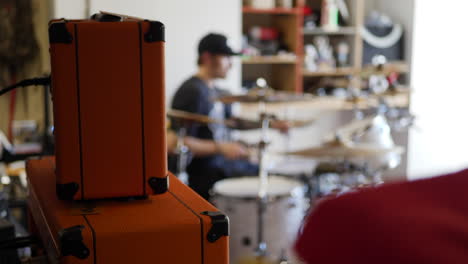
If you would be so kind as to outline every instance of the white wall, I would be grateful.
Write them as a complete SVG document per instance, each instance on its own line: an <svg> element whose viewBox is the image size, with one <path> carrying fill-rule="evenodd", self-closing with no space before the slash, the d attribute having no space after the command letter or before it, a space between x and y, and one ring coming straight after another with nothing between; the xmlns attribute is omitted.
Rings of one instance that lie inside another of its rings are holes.
<svg viewBox="0 0 468 264"><path fill-rule="evenodd" d="M427 1L418 0L416 3L413 68L413 83L415 91L412 102L412 110L418 117L418 125L421 131L413 131L410 136L409 176L413 178L456 170L468 166L468 124L467 120L468 110L468 94L467 69L468 55L466 51L468 46L468 38L466 34L468 2L456 0L447 0L443 2L433 0Z"/></svg>
<svg viewBox="0 0 468 264"><path fill-rule="evenodd" d="M54 9L52 13L54 18L80 19L85 17L85 0L72 0L74 1L66 0L54 0L52 1L53 3Z"/></svg>
<svg viewBox="0 0 468 264"><path fill-rule="evenodd" d="M217 32L225 34L230 40L231 45L238 51L241 46L241 1L234 0L121 0L90 0L91 14L100 10L125 14L150 19L158 20L166 24L166 80L167 104L179 85L196 71L197 45L200 38L209 32ZM85 16L85 0L55 0L55 17L81 18ZM236 92L240 89L241 85L240 81L241 67L239 59L234 59L234 65L227 80L219 84Z"/></svg>

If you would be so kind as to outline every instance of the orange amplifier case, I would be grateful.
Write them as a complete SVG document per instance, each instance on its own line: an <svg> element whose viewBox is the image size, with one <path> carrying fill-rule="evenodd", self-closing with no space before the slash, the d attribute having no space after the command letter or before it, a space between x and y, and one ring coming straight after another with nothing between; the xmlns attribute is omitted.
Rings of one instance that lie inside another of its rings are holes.
<svg viewBox="0 0 468 264"><path fill-rule="evenodd" d="M52 74L52 90L54 113L57 166L57 193L62 200L85 200L118 197L135 197L164 192L167 188L165 181L168 173L167 167L165 132L164 25L159 22L138 19L109 14L99 14L88 20L53 20L49 26L49 34Z"/></svg>
<svg viewBox="0 0 468 264"><path fill-rule="evenodd" d="M156 263L187 264L228 264L228 219L214 207L191 190L174 176L170 175L171 184L168 192L141 200L113 201L108 200L79 202L59 200L54 193L55 179L54 169L55 165L53 156L27 162L27 173L30 186L30 194L28 201L32 216L51 263L82 264Z"/></svg>

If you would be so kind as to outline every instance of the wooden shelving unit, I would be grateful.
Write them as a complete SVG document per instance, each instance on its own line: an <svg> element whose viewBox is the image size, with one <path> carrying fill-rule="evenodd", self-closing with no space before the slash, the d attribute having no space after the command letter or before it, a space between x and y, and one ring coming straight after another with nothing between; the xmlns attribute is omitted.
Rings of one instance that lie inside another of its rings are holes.
<svg viewBox="0 0 468 264"><path fill-rule="evenodd" d="M304 19L303 10L304 6L308 6L315 10L321 9L322 0L295 0L293 8L283 8L257 9L246 6L242 8L243 32L246 35L251 27L256 26L277 28L284 37L284 41L296 57L266 56L246 57L242 58L242 70L243 80L254 80L260 77L265 78L271 87L278 90L294 91L300 93L304 92L304 84L313 83L320 83L321 78L347 78L353 80L353 84L360 87L362 78L375 71L374 66L363 65L363 40L360 33L360 29L364 24L365 0L346 0L350 13L350 18L347 24L334 30L325 29L320 27L314 28L304 28ZM322 69L312 72L305 69L304 64L304 44L313 43L314 38L320 36L328 36L332 44L345 40L350 46L349 66L330 69ZM396 72L403 74L409 73L409 67L404 61L389 62L380 73L385 74Z"/></svg>
<svg viewBox="0 0 468 264"><path fill-rule="evenodd" d="M303 20L302 9L305 0L295 0L293 8L285 8L257 9L246 6L242 8L243 29L243 33L247 34L251 28L255 26L277 28L281 35L283 42L295 56L267 56L245 57L242 60L242 73L243 79L253 81L260 77L265 78L270 86L275 89L289 91L302 92L303 82L302 72L303 68L302 62L303 58L303 34L302 30Z"/></svg>
<svg viewBox="0 0 468 264"><path fill-rule="evenodd" d="M313 43L314 38L318 36L327 36L332 44L340 41L344 41L348 43L350 47L350 63L348 67L337 68L334 70L328 70L324 71L319 69L318 72L307 72L303 74L304 78L308 79L312 78L331 77L353 76L358 79L358 75L362 68L363 41L359 33L359 29L364 23L364 0L346 0L350 13L350 19L347 25L340 27L335 30L326 30L322 28L314 28L312 29L304 28L303 31L304 44ZM322 1L308 0L304 3L314 9L320 9ZM354 83L359 84L359 79Z"/></svg>

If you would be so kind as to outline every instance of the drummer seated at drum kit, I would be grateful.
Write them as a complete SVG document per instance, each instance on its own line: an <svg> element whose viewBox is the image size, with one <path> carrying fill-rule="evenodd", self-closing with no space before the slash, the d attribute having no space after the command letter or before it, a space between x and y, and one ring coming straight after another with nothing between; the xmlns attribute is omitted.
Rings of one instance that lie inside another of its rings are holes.
<svg viewBox="0 0 468 264"><path fill-rule="evenodd" d="M214 80L225 78L232 65L231 56L238 55L229 47L225 36L211 33L202 38L198 47L198 72L183 83L174 96L172 103L173 109L204 115L217 120L230 120L236 129L255 129L260 127L260 123L247 121L233 118L230 105L225 105L215 99L227 94L227 92L215 87ZM190 149L190 143L197 149L191 149L195 156L187 168L189 176L189 185L196 191L205 198L209 197L208 191L216 181L229 177L258 175L258 165L250 163L247 159L249 152L244 145L231 141L227 127L219 123L206 125L198 124L191 124L187 129L187 134L189 141L193 138L205 140L206 141L193 141L187 144ZM272 127L284 131L288 129L288 124L280 122L273 122ZM176 122L171 122L171 128L176 134L180 127Z"/></svg>

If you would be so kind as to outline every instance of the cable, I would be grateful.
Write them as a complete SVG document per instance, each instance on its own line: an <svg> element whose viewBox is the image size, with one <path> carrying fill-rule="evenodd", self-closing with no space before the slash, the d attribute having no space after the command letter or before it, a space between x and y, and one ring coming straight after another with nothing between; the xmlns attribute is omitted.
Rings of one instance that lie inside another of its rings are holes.
<svg viewBox="0 0 468 264"><path fill-rule="evenodd" d="M48 85L51 83L50 76L45 76L47 77L40 77L28 79L23 80L17 83L0 90L0 97L8 92L13 90L19 87L23 87L41 85Z"/></svg>

